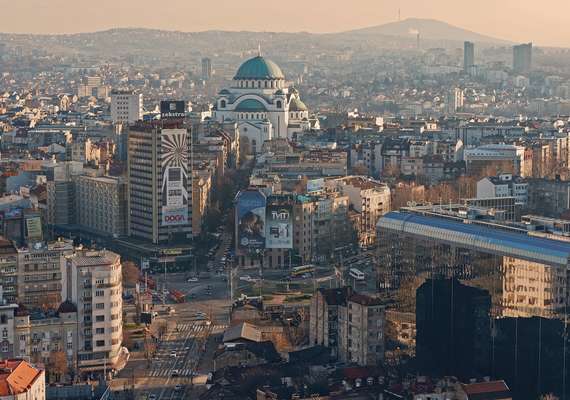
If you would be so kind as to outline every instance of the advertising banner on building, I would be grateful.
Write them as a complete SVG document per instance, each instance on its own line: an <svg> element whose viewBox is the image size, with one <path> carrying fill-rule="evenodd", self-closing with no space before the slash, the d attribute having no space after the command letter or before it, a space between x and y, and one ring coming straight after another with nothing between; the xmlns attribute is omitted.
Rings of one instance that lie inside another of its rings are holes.
<svg viewBox="0 0 570 400"><path fill-rule="evenodd" d="M251 251L265 249L265 227L266 205L266 198L264 194L256 190L246 190L241 192L238 196L236 212L238 247L241 249Z"/></svg>
<svg viewBox="0 0 570 400"><path fill-rule="evenodd" d="M26 224L27 238L30 239L34 239L41 240L42 238L42 230L41 217L37 216L37 217L26 218Z"/></svg>
<svg viewBox="0 0 570 400"><path fill-rule="evenodd" d="M266 248L292 249L293 244L292 208L288 205L268 205L266 208Z"/></svg>
<svg viewBox="0 0 570 400"><path fill-rule="evenodd" d="M163 129L161 133L162 161L162 226L171 226L184 225L188 224L188 200L189 202L188 189L189 182L188 175L188 135L186 129Z"/></svg>
<svg viewBox="0 0 570 400"><path fill-rule="evenodd" d="M325 182L324 178L319 178L317 179L308 180L307 183L307 192L310 193L318 192L323 190Z"/></svg>

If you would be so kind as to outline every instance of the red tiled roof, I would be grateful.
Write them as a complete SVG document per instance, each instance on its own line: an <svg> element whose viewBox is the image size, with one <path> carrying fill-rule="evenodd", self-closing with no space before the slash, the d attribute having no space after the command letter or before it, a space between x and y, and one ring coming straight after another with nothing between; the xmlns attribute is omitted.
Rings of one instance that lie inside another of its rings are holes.
<svg viewBox="0 0 570 400"><path fill-rule="evenodd" d="M498 381L484 382L469 384L462 384L463 389L467 395L473 395L478 394L487 393L508 392L510 389L503 380Z"/></svg>
<svg viewBox="0 0 570 400"><path fill-rule="evenodd" d="M25 361L21 360L4 360L0 362L0 396L7 396L26 392L38 377L42 375L42 370L37 369Z"/></svg>

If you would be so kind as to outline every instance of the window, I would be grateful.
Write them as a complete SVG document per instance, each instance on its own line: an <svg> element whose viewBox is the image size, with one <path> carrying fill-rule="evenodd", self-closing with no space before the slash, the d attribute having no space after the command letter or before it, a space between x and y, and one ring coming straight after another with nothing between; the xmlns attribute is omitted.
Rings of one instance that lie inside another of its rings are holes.
<svg viewBox="0 0 570 400"><path fill-rule="evenodd" d="M105 346L105 341L103 340L97 340L96 343L96 347L100 347Z"/></svg>
<svg viewBox="0 0 570 400"><path fill-rule="evenodd" d="M0 316L0 323L2 324L6 324L8 319L7 316L8 315L3 314L1 315Z"/></svg>
<svg viewBox="0 0 570 400"><path fill-rule="evenodd" d="M104 322L105 320L105 316L103 315L97 315L96 318L96 322Z"/></svg>
<svg viewBox="0 0 570 400"><path fill-rule="evenodd" d="M105 329L103 328L96 328L96 334L103 334L105 333Z"/></svg>
<svg viewBox="0 0 570 400"><path fill-rule="evenodd" d="M280 100L276 102L276 107L279 109L283 108L282 107L282 103Z"/></svg>
<svg viewBox="0 0 570 400"><path fill-rule="evenodd" d="M104 296L104 290L97 290L95 291L95 295L96 297L100 297Z"/></svg>
<svg viewBox="0 0 570 400"><path fill-rule="evenodd" d="M220 103L220 108L225 108L226 106L226 102L225 100L221 100Z"/></svg>
<svg viewBox="0 0 570 400"><path fill-rule="evenodd" d="M96 309L99 309L100 310L105 308L105 304L103 303L97 303L96 305Z"/></svg>

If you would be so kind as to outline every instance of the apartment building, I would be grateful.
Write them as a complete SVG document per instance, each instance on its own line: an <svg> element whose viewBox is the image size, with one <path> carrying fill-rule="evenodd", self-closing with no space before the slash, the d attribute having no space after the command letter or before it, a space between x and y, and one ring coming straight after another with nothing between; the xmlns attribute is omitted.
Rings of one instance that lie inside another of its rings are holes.
<svg viewBox="0 0 570 400"><path fill-rule="evenodd" d="M330 349L331 357L340 361L348 363L355 363L362 366L379 365L384 359L384 353L385 307L379 298L372 297L354 292L351 287L330 289L319 289L312 298L310 309L309 341L311 345L321 345Z"/></svg>
<svg viewBox="0 0 570 400"><path fill-rule="evenodd" d="M364 366L374 366L382 364L384 357L384 351L385 307L380 299L357 293L353 293L348 297L346 307L342 307L339 314L339 358L342 362L353 363Z"/></svg>
<svg viewBox="0 0 570 400"><path fill-rule="evenodd" d="M94 231L101 235L107 235L115 237L119 236L123 236L127 234L127 182L121 177L94 177L82 175L76 178L75 182L75 186L77 217L77 223L82 227L90 231Z"/></svg>
<svg viewBox="0 0 570 400"><path fill-rule="evenodd" d="M111 118L114 124L122 123L123 124L131 124L142 119L143 109L143 94L128 90L111 90Z"/></svg>
<svg viewBox="0 0 570 400"><path fill-rule="evenodd" d="M64 299L64 290L67 278L66 272L65 257L72 254L74 250L72 240L61 239L53 242L43 243L36 243L30 247L18 249L17 297L19 303L31 310L40 309L57 309Z"/></svg>
<svg viewBox="0 0 570 400"><path fill-rule="evenodd" d="M345 178L341 178L330 183L339 188L342 193L348 196L350 207L360 215L358 231L359 236L358 241L363 246L372 245L376 239L376 224L380 217L390 211L391 207L391 199L390 188L385 184L366 177L358 176L350 176Z"/></svg>
<svg viewBox="0 0 570 400"><path fill-rule="evenodd" d="M78 312L79 332L78 336L77 363L79 369L83 371L98 370L105 368L114 368L121 362L122 350L122 285L121 264L119 255L109 251L98 251L82 250L67 258L70 280L66 295L71 299L75 300Z"/></svg>
<svg viewBox="0 0 570 400"><path fill-rule="evenodd" d="M0 286L5 300L10 303L16 302L18 294L18 270L17 266L18 256L18 251L12 242L0 236Z"/></svg>

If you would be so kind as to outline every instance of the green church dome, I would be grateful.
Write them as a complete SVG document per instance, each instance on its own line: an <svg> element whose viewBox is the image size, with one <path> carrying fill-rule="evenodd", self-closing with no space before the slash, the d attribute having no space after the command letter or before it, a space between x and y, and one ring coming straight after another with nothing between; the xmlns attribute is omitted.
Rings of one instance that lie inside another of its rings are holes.
<svg viewBox="0 0 570 400"><path fill-rule="evenodd" d="M261 56L257 56L244 62L240 67L235 75L234 79L249 79L256 80L279 79L284 79L284 76L279 66L271 60L266 59Z"/></svg>
<svg viewBox="0 0 570 400"><path fill-rule="evenodd" d="M235 111L242 112L262 112L266 111L266 109L264 105L259 101L254 99L247 99L240 102L235 109Z"/></svg>

